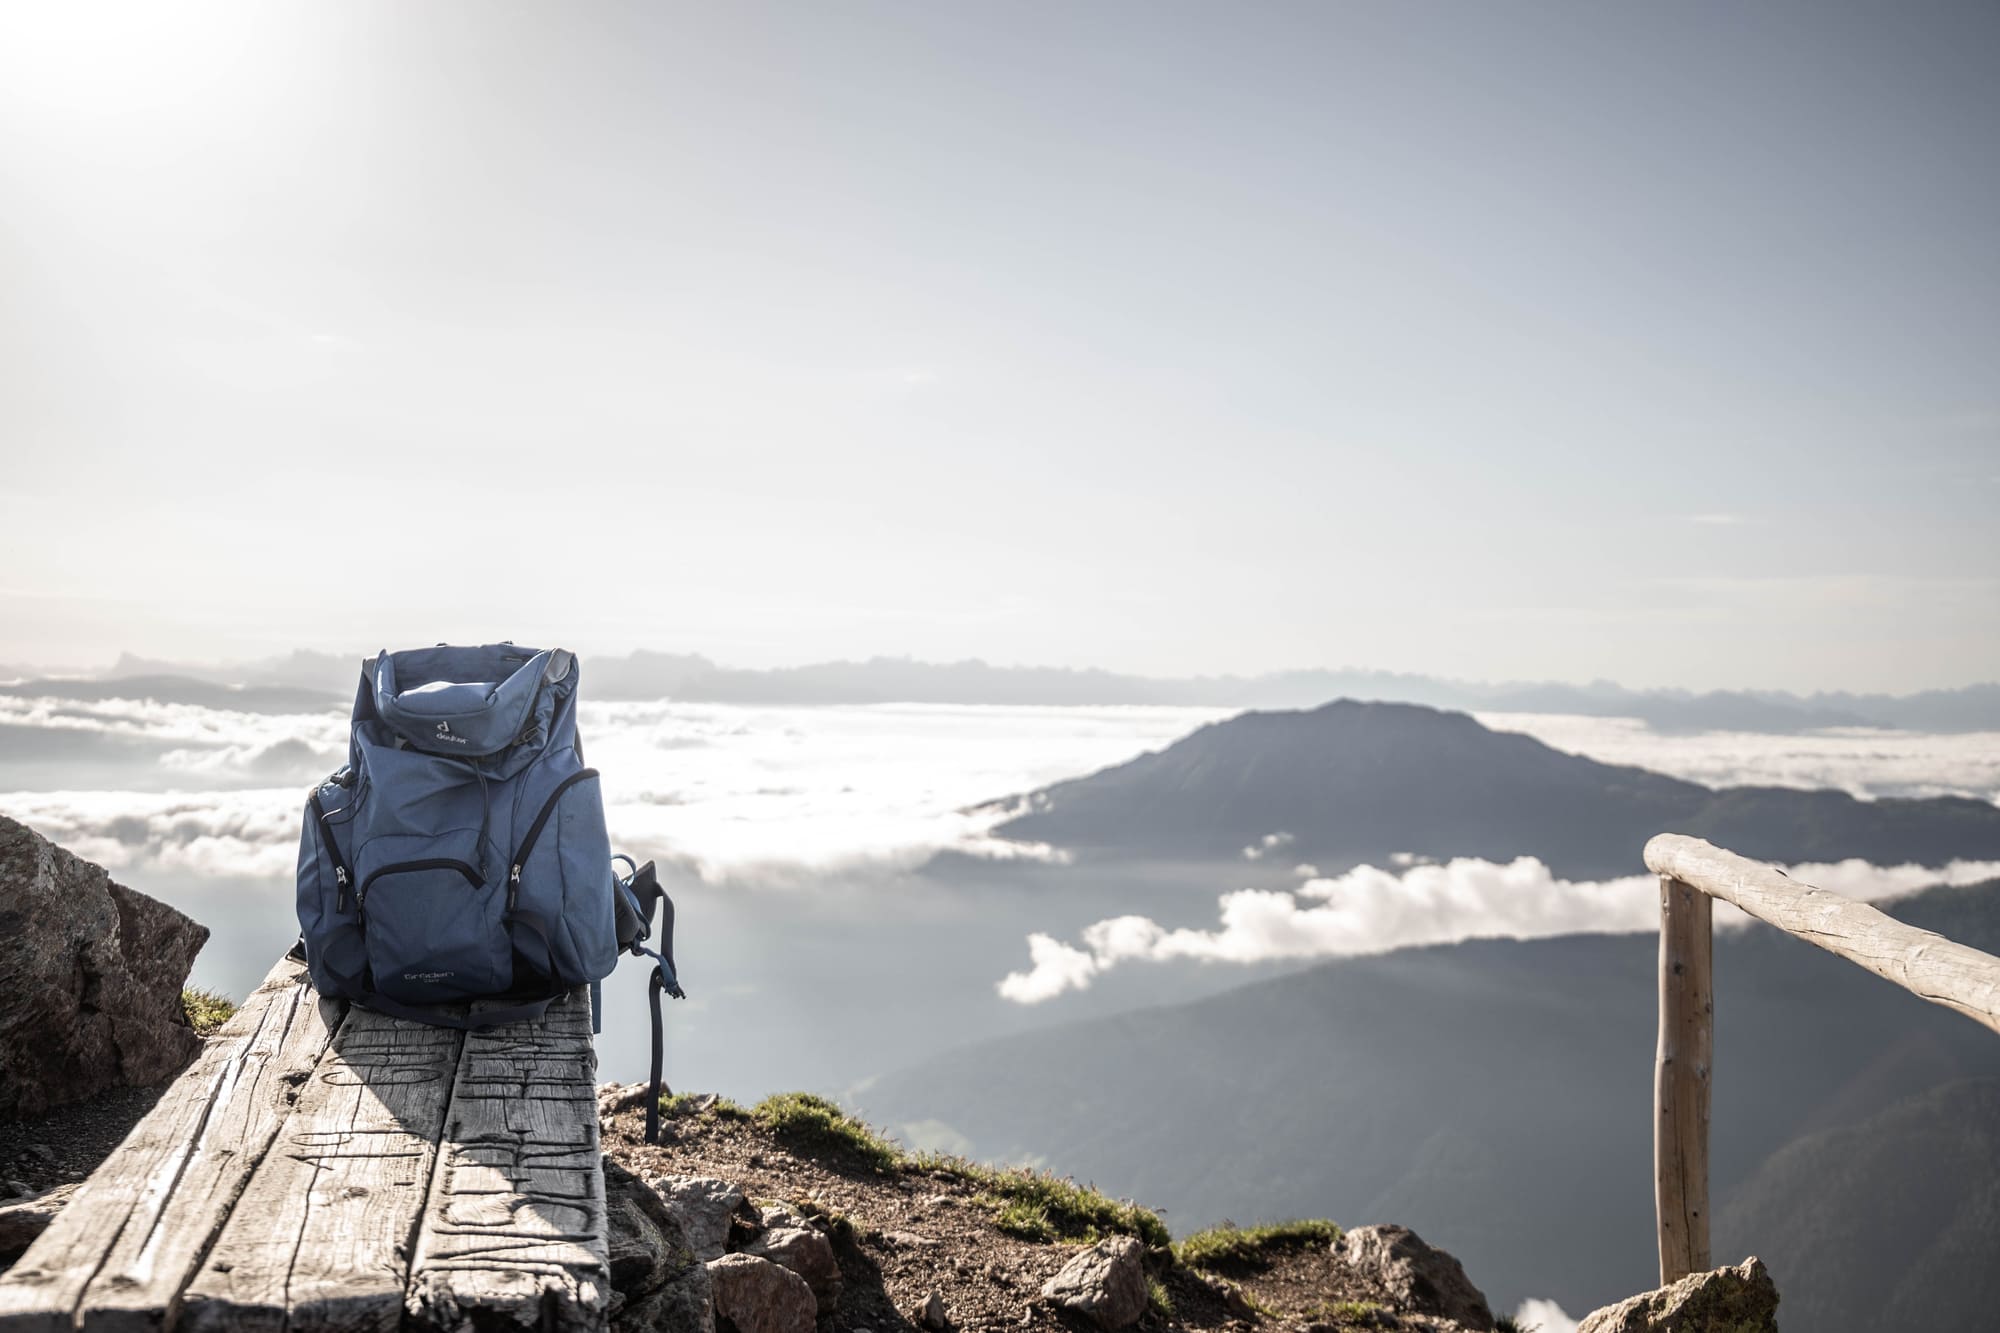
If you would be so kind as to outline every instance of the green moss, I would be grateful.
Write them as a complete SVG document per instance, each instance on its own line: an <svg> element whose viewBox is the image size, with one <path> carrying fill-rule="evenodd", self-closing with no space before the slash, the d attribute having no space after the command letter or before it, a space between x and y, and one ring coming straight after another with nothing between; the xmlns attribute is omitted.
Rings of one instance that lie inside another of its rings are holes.
<svg viewBox="0 0 2000 1333"><path fill-rule="evenodd" d="M1338 1324L1363 1328L1394 1327L1396 1322L1392 1314L1384 1307L1374 1302L1349 1300L1322 1307L1321 1318Z"/></svg>
<svg viewBox="0 0 2000 1333"><path fill-rule="evenodd" d="M906 1157L900 1148L859 1120L843 1112L835 1103L813 1094L795 1092L773 1095L758 1103L749 1113L753 1120L789 1146L811 1153L846 1154L878 1170L888 1171L902 1164Z"/></svg>
<svg viewBox="0 0 2000 1333"><path fill-rule="evenodd" d="M1226 1225L1196 1233L1176 1245L1175 1253L1180 1262L1190 1267L1208 1269L1261 1266L1268 1262L1267 1256L1277 1251L1310 1247L1325 1248L1338 1241L1342 1233L1337 1224L1324 1220L1297 1220L1249 1228Z"/></svg>
<svg viewBox="0 0 2000 1333"><path fill-rule="evenodd" d="M1174 1305L1170 1294L1159 1280L1148 1277L1148 1309L1164 1317L1171 1317L1174 1312Z"/></svg>
<svg viewBox="0 0 2000 1333"><path fill-rule="evenodd" d="M660 1101L661 1115L667 1119L678 1119L700 1117L723 1120L746 1120L751 1118L751 1113L740 1105L726 1098L682 1094L663 1096Z"/></svg>
<svg viewBox="0 0 2000 1333"><path fill-rule="evenodd" d="M181 998L184 1012L190 1026L198 1036L206 1037L216 1032L235 1014L237 1006L223 994L209 990L191 987L182 989Z"/></svg>
<svg viewBox="0 0 2000 1333"><path fill-rule="evenodd" d="M989 1167L951 1156L927 1154L907 1160L909 1169L930 1171L968 1181L983 1190L982 1202L994 1210L998 1229L1011 1235L1045 1243L1062 1241L1092 1243L1110 1234L1132 1235L1150 1246L1170 1246L1172 1237L1156 1214L1131 1203L1115 1200L1098 1190L1046 1172Z"/></svg>
<svg viewBox="0 0 2000 1333"><path fill-rule="evenodd" d="M1234 1289L1248 1308L1258 1315L1267 1318L1276 1318L1280 1316L1278 1311L1260 1299L1252 1292L1239 1286Z"/></svg>

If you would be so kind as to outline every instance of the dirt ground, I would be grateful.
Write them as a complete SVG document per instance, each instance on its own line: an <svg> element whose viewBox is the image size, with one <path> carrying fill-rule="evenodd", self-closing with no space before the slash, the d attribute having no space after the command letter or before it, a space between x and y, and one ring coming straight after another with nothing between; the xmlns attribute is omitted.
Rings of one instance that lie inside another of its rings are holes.
<svg viewBox="0 0 2000 1333"><path fill-rule="evenodd" d="M740 1114L693 1113L664 1121L661 1145L643 1143L643 1113L635 1108L604 1117L606 1155L642 1178L667 1174L712 1176L734 1182L756 1203L781 1202L828 1222L845 1283L837 1311L821 1319L821 1333L900 1333L918 1328L913 1316L933 1291L942 1296L953 1330L1088 1327L1038 1299L1042 1285L1077 1252L1077 1244L1024 1239L1001 1230L986 1184L952 1169L905 1164L886 1169L838 1146L787 1141ZM1334 1329L1434 1327L1425 1318L1396 1314L1388 1294L1348 1267L1325 1244L1271 1246L1209 1274L1178 1264L1163 1246L1148 1251L1156 1301L1137 1327L1146 1330L1259 1330L1320 1333Z"/></svg>

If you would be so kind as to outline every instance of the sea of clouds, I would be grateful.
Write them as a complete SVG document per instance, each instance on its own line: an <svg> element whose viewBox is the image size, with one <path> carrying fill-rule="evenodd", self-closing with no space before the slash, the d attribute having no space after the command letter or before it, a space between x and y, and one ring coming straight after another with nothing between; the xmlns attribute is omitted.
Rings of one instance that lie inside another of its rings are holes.
<svg viewBox="0 0 2000 1333"><path fill-rule="evenodd" d="M600 770L615 844L672 869L693 999L674 1008L675 1060L703 1085L746 1096L799 1085L836 1091L892 1062L1072 1013L1224 988L1261 966L1477 936L1650 928L1655 907L1646 881L1563 882L1535 860L1365 866L1335 877L1297 866L1280 832L1250 848L1262 885L1164 885L1091 876L1053 882L911 873L940 851L1060 861L1052 850L996 840L994 800L1157 750L1228 711L1190 707L744 706L657 701L586 704L579 719L589 761ZM242 994L295 933L291 890L305 789L345 760L346 708L277 713L135 699L92 701L0 695L0 809L213 928L194 981ZM1793 736L1660 736L1620 719L1491 718L1574 750L1716 782L1832 783L1865 796L1921 791L1991 797L2000 738L1882 733ZM1801 869L1814 882L1865 896L2000 872L1979 866L1881 868L1859 865ZM643 1073L639 969L614 978L604 1046L607 1078ZM1291 870L1291 884L1271 885L1271 867Z"/></svg>
<svg viewBox="0 0 2000 1333"><path fill-rule="evenodd" d="M985 835L998 815L966 813L972 805L1128 759L1224 714L1217 710L1173 707L991 707L932 705L754 707L666 702L585 704L579 717L589 762L600 769L615 842L640 856L675 857L712 883L768 887L825 882L829 874L866 866L907 868L946 848L995 857L1049 855L1045 850L998 842ZM160 869L261 879L293 873L305 789L345 761L345 710L268 716L138 700L91 702L0 697L0 720L22 729L115 741L122 747L61 771L92 781L0 790L0 809L101 865L134 873ZM0 753L0 784L14 766Z"/></svg>
<svg viewBox="0 0 2000 1333"><path fill-rule="evenodd" d="M999 814L970 807L1157 749L1227 710L1165 706L1050 707L919 705L767 707L662 702L585 704L580 721L591 762L600 769L616 840L641 855L677 858L710 882L772 887L823 882L827 872L870 866L909 867L946 848L999 857L1048 855L987 836ZM135 873L158 868L261 879L291 873L304 789L345 759L345 708L271 715L141 699L79 700L0 696L0 808L105 865ZM1863 796L1955 794L2000 800L2000 736L1846 730L1781 736L1746 733L1662 735L1631 719L1506 714L1481 717L1490 726L1530 733L1559 748L1720 785L1832 786ZM1475 873L1435 906L1488 920L1480 885L1499 882L1497 869ZM1549 892L1581 909L1603 895L1550 882ZM1603 916L1594 906L1575 920Z"/></svg>
<svg viewBox="0 0 2000 1333"><path fill-rule="evenodd" d="M1056 852L991 837L1001 813L976 806L1162 747L1227 710L1169 706L1041 707L961 705L743 706L668 701L585 704L579 717L590 761L601 770L614 841L637 856L662 858L715 888L826 893L856 882L884 882L947 849L987 857L1061 859ZM0 696L0 808L75 851L172 900L200 891L213 912L213 883L257 884L266 898L293 875L304 788L345 760L345 709L269 714L142 699L81 700ZM1166 925L1145 914L1109 915L1079 930L1029 933L1027 965L997 981L1002 998L1027 1006L1077 991L1126 964L1180 960L1241 964L1326 957L1471 938L1650 929L1657 909L1645 877L1593 882L1562 881L1533 857L1502 864L1479 860L1360 867L1332 878L1300 865L1292 889L1218 887L1213 923ZM1945 735L1849 730L1777 736L1749 733L1660 734L1631 719L1502 714L1481 721L1607 761L1637 764L1716 785L1835 786L1863 797L1918 794L2000 795L2000 734ZM1857 863L1793 868L1805 880L1870 899L1938 881L1970 882L2000 873L2000 865L1877 867ZM1283 864L1289 838L1276 832L1244 854Z"/></svg>

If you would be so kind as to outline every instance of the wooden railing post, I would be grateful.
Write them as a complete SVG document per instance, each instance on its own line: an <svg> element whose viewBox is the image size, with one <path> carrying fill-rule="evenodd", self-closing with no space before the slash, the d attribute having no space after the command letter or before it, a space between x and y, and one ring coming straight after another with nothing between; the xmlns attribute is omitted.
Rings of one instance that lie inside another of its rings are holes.
<svg viewBox="0 0 2000 1333"><path fill-rule="evenodd" d="M1655 1188L1661 1286L1709 1269L1708 1143L1713 1019L1711 905L1708 895L1665 874L1661 878L1661 910L1658 1043L1655 1076Z"/></svg>

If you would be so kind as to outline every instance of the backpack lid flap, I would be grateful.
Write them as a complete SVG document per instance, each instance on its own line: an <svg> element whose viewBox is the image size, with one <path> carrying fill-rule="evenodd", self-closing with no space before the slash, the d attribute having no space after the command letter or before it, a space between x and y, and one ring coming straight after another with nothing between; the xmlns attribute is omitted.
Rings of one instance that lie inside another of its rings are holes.
<svg viewBox="0 0 2000 1333"><path fill-rule="evenodd" d="M568 674L572 656L561 650L537 651L504 644L480 647L439 647L378 655L372 669L374 705L379 718L413 747L433 753L475 757L498 753L516 742L534 717L536 700L544 680L555 681Z"/></svg>

